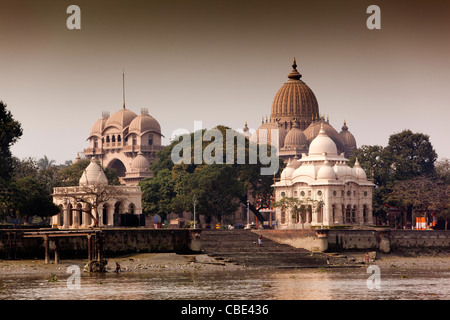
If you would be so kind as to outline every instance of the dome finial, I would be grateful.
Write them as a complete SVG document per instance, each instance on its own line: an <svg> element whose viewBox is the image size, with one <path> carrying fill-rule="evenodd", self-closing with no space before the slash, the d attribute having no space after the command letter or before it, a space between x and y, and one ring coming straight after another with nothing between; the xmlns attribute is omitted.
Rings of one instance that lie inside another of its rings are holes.
<svg viewBox="0 0 450 320"><path fill-rule="evenodd" d="M302 76L297 70L297 66L295 57L294 56L292 67L293 69L288 76L289 79L299 80Z"/></svg>
<svg viewBox="0 0 450 320"><path fill-rule="evenodd" d="M343 132L344 131L348 130L348 128L346 124L346 120L344 120L344 124L342 128Z"/></svg>

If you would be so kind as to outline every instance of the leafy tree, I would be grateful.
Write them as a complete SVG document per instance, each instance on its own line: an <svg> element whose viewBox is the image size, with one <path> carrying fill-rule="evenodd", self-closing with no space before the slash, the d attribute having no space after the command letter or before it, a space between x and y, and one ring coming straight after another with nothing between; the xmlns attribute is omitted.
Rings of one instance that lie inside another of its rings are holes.
<svg viewBox="0 0 450 320"><path fill-rule="evenodd" d="M55 161L53 160L48 159L48 158L45 154L44 157L38 160L37 164L40 170L45 170L49 168L54 165Z"/></svg>
<svg viewBox="0 0 450 320"><path fill-rule="evenodd" d="M143 212L147 214L157 214L165 219L168 213L174 211L173 201L176 195L174 187L175 183L170 171L167 169L163 169L158 171L156 176L152 178L146 178L139 183L142 191L142 200Z"/></svg>
<svg viewBox="0 0 450 320"><path fill-rule="evenodd" d="M2 101L0 101L0 178L7 181L11 178L12 166L12 155L10 149L11 146L21 137L23 132L20 123L14 119L10 111L6 109L7 105Z"/></svg>
<svg viewBox="0 0 450 320"><path fill-rule="evenodd" d="M401 132L390 136L388 144L386 148L386 156L391 157L390 161L392 162L391 166L396 180L407 180L423 174L428 175L434 175L435 171L434 164L437 158L437 154L429 140L429 136L421 133L414 133L410 130L405 130Z"/></svg>
<svg viewBox="0 0 450 320"><path fill-rule="evenodd" d="M229 207L230 211L235 209L239 202L245 205L247 204L247 191L253 192L254 197L264 195L268 200L272 194L273 175L261 175L261 168L268 166L261 163L259 153L256 157L257 163L249 164L250 155L252 146L248 140L238 133L232 132L226 126L217 126L214 131L204 130L182 136L182 140L190 143L188 153L183 155L188 162L173 164L172 155L177 153L180 141L176 140L159 152L157 161L152 164L150 168L156 178L160 171L166 170L171 173L175 197L170 196L167 198L172 199L173 211L193 210L192 198L196 193L200 212L209 216L213 214L219 216L229 214L222 211L224 207ZM202 155L208 155L225 164L216 165L207 163L203 157L201 163L195 163L195 151L201 151ZM149 195L146 199L151 200L149 207L156 207L158 202L150 199L157 199L160 194L155 190L153 195ZM264 221L264 217L255 206L250 205L250 210L257 216L260 221ZM226 141L229 133L233 134L233 147ZM219 194L214 192L214 188L221 190L224 203L218 199ZM223 180L223 186L213 184L218 177ZM212 132L219 133L223 140L216 137L211 137ZM270 146L266 146L268 156L273 151ZM283 167L283 161L277 158L279 168ZM240 139L245 142L238 147L236 142ZM245 158L245 163L239 163L238 159ZM154 190L153 187L148 187L148 191ZM231 154L234 158L226 159ZM262 150L263 146L260 146L258 150ZM265 207L270 206L267 201ZM166 171L165 176L169 177ZM207 197L203 195L211 194ZM211 181L207 181L208 177Z"/></svg>

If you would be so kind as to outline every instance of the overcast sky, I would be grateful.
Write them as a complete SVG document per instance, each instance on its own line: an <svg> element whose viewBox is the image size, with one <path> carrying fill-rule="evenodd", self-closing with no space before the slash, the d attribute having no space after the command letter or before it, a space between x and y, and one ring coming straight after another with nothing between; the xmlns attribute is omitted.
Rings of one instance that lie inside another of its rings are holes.
<svg viewBox="0 0 450 320"><path fill-rule="evenodd" d="M160 122L167 145L172 132L180 127L193 131L194 121L201 120L205 128L223 124L235 129L242 128L246 120L254 130L260 125L262 116L270 115L273 98L291 70L292 58L296 56L299 73L317 97L320 113L328 115L333 126L340 132L344 119L359 145L387 145L389 135L406 129L427 134L440 157L450 158L449 134L450 50L450 1L368 1L362 0L340 1L235 0L79 1L8 1L0 0L0 97L23 127L24 134L12 149L14 156L41 158L45 155L59 164L75 158L77 153L88 147L87 139L92 126L104 111L117 112L122 106L122 69L126 70L126 107L138 114L141 108L148 108L150 114ZM76 3L81 9L81 30L70 30L66 27L67 7ZM381 9L381 30L370 30L366 27L367 7L376 3Z"/></svg>

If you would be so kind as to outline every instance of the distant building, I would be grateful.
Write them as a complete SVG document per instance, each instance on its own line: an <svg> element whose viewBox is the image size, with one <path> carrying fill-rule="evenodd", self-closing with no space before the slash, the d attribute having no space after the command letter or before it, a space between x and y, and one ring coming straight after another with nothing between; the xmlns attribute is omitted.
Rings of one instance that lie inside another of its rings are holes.
<svg viewBox="0 0 450 320"><path fill-rule="evenodd" d="M286 168L282 171L280 179L274 185L274 193L275 201L279 201L285 197L291 197L299 200L299 212L293 212L288 208L276 207L274 217L277 227L282 229L301 228L307 228L311 226L354 225L364 225L373 224L372 207L372 196L374 184L367 180L366 174L357 161L352 169L348 165L344 153L338 154L337 147L335 143L327 134L322 125L318 135L311 143L307 155L303 154L301 158L290 160Z"/></svg>
<svg viewBox="0 0 450 320"><path fill-rule="evenodd" d="M121 184L130 185L137 185L142 179L153 176L149 168L150 164L156 160L156 153L162 149L161 142L161 127L157 120L150 116L147 109L141 109L140 116L125 108L125 102L122 108L111 116L106 111L95 123L88 138L90 146L84 150L84 155L89 158L95 157L103 167L113 168L117 171Z"/></svg>
<svg viewBox="0 0 450 320"><path fill-rule="evenodd" d="M93 158L90 163L80 178L78 186L62 187L53 188L53 201L60 209L60 213L51 218L51 224L61 228L72 229L85 228L94 226L94 221L88 212L91 212L93 217L98 216L98 226L110 226L121 225L120 216L125 214L132 215L136 215L135 220L142 212L142 193L139 186L123 186L125 185L114 186L108 185L108 181L103 171Z"/></svg>
<svg viewBox="0 0 450 320"><path fill-rule="evenodd" d="M284 197L290 197L298 199L301 203L299 212L292 214L291 210L283 209L279 207L271 209L270 220L279 228L303 228L322 225L328 226L342 224L372 224L372 194L374 184L367 180L366 174L357 161L352 169L347 165L348 159L357 147L356 139L349 130L345 121L340 132L334 129L325 117L319 114L319 107L315 94L301 79L302 75L297 70L295 58L287 80L277 92L273 101L270 119L263 119L261 125L251 137L250 141L257 143L272 144L277 148L278 154L288 166L282 171L280 179L274 183L274 193L273 198L276 203Z"/></svg>
<svg viewBox="0 0 450 320"><path fill-rule="evenodd" d="M309 145L318 134L321 126L336 145L339 153L344 153L346 157L351 156L353 152L357 147L356 140L349 130L345 121L343 126L341 132L337 132L331 125L327 119L319 114L319 106L314 92L301 79L302 75L297 70L296 60L294 59L291 71L288 76L288 81L285 82L275 95L272 105L270 119L262 119L262 124L251 137L250 141L258 143L270 143L273 139L279 155L286 163L295 157L301 158L302 153L307 153ZM278 135L278 138L272 138L272 133Z"/></svg>

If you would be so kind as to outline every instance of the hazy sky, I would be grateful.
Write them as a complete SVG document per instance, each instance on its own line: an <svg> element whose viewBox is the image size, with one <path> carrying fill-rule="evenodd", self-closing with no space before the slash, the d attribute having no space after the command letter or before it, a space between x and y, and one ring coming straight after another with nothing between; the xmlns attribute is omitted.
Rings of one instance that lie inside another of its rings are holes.
<svg viewBox="0 0 450 320"><path fill-rule="evenodd" d="M449 132L450 52L450 1L417 1L369 1L361 0L343 1L229 0L87 1L46 1L0 0L0 100L6 102L15 119L21 122L25 133L12 149L14 155L20 158L31 156L39 159L45 155L59 163L75 159L76 153L88 147L87 139L92 126L104 111L117 112L122 106L122 70L126 69L126 107L138 114L141 108L148 108L150 114L158 120L168 143L171 133L178 128L193 130L194 121L201 120L205 128L223 124L235 129L243 127L245 120L254 130L260 125L262 116L270 115L272 101L291 69L292 58L296 57L299 71L318 99L320 113L329 115L331 123L339 132L345 119L359 146L376 144L386 146L389 135L407 129L428 134L440 158L450 158ZM66 28L67 6L75 4L81 8L81 30L70 30ZM367 7L376 3L381 9L381 30L370 30L366 27Z"/></svg>

